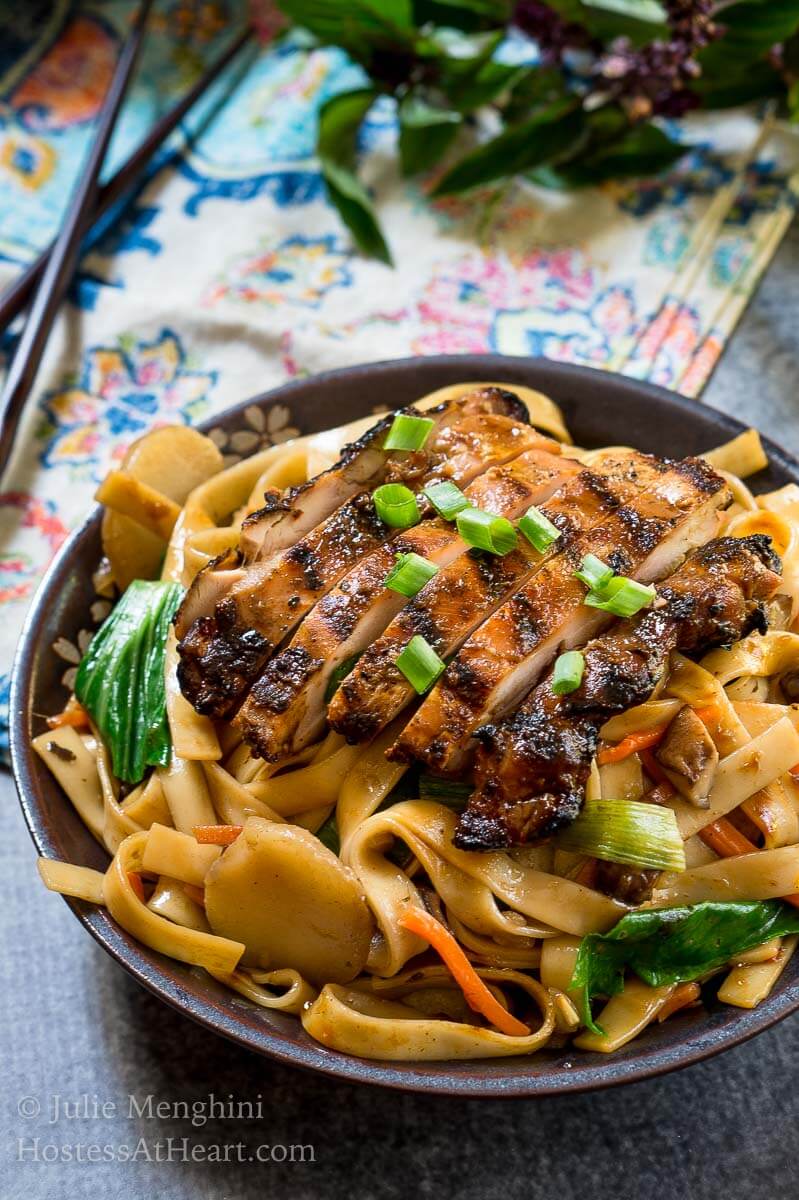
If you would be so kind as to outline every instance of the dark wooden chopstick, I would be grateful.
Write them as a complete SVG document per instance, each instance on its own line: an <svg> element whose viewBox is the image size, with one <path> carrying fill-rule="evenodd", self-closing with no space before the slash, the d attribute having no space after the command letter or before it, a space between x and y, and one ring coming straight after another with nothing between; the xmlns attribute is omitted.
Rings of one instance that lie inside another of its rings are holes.
<svg viewBox="0 0 799 1200"><path fill-rule="evenodd" d="M4 469L11 455L14 437L24 405L36 375L58 308L70 283L80 250L82 231L95 207L99 185L99 176L124 98L140 53L153 0L141 0L135 21L122 49L101 110L95 137L71 199L64 222L42 275L29 315L11 363L0 401L0 472Z"/></svg>
<svg viewBox="0 0 799 1200"><path fill-rule="evenodd" d="M99 188L95 207L82 231L83 237L94 222L101 219L125 193L133 188L156 151L176 128L187 113L214 82L253 35L253 30L248 25L211 64L199 79L173 107L161 117L141 143L108 181ZM42 275L54 246L54 241L26 268L0 296L0 331L5 330L24 308Z"/></svg>

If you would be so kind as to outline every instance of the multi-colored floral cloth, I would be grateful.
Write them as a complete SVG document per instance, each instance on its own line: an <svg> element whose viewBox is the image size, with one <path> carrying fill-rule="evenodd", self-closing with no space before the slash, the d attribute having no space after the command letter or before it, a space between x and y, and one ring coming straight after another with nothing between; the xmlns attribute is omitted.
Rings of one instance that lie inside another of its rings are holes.
<svg viewBox="0 0 799 1200"><path fill-rule="evenodd" d="M489 203L426 200L424 186L399 180L394 165L395 114L389 101L376 106L364 133L364 173L391 241L395 269L358 257L325 194L313 152L317 107L330 94L359 81L359 73L339 52L312 50L292 38L269 49L245 51L191 117L185 134L163 151L140 191L95 237L52 337L0 497L0 707L6 697L13 653L26 606L52 555L89 506L96 484L133 439L158 422L195 422L288 378L358 362L413 354L494 351L510 355L540 355L619 370L697 395L793 213L796 149L791 133L767 129L756 115L738 112L682 127L693 148L667 178L563 195L520 184ZM135 6L131 0L101 3L31 0L0 19L0 286L6 284L55 234ZM110 168L118 164L243 20L243 0L160 0L140 68L113 145ZM251 410L252 428L235 435L232 455L291 435L292 413ZM16 330L3 334L0 354L12 352ZM67 645L65 670L78 651Z"/></svg>

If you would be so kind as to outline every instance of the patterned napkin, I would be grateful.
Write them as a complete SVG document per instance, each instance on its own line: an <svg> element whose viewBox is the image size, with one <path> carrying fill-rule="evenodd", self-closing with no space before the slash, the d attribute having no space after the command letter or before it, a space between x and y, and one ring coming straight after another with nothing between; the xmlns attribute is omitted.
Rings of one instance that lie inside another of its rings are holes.
<svg viewBox="0 0 799 1200"><path fill-rule="evenodd" d="M310 51L293 40L273 49L245 52L192 116L187 133L163 153L138 195L104 227L82 262L79 277L54 331L0 499L0 747L12 656L26 607L54 551L86 512L99 479L133 439L158 422L196 421L289 378L359 362L416 354L496 351L507 355L539 355L616 370L697 395L793 215L798 157L795 139L747 111L683 123L681 136L695 148L667 178L564 195L519 184L487 206L470 199L429 202L418 185L398 180L392 161L395 118L389 101L375 108L364 134L365 170L398 265L393 270L353 255L346 231L327 203L313 152L316 108L329 94L358 82L360 73L336 51ZM0 286L5 286L56 231L132 11L132 0L72 5L33 0L0 35ZM158 114L193 80L242 18L243 3L208 0L203 5L163 4L112 149L112 166L122 161ZM274 409L267 421L253 408L248 427L222 446L232 457L292 435L291 413ZM59 647L69 670L79 651L66 643ZM0 349L7 357L15 337L6 333Z"/></svg>

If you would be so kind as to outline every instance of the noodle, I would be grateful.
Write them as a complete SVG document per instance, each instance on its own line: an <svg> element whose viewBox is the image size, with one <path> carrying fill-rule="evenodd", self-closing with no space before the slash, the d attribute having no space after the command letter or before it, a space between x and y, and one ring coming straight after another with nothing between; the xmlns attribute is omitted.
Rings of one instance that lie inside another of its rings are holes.
<svg viewBox="0 0 799 1200"><path fill-rule="evenodd" d="M450 802L418 799L412 769L385 756L408 720L401 714L368 744L351 746L333 731L275 765L258 759L232 723L198 714L179 690L177 638L170 631L165 654L166 713L172 748L168 764L154 768L131 791L112 775L109 752L95 734L64 722L31 742L89 830L113 857L105 874L82 866L39 860L42 879L49 889L104 907L125 931L157 952L206 970L218 983L258 1008L297 1015L308 1035L331 1050L389 1061L471 1059L529 1054L572 1037L577 1048L610 1053L693 999L673 984L652 988L631 974L598 1014L602 1034L582 1029L579 992L571 986L583 936L610 930L630 909L598 887L597 860L550 843L511 850L461 851L452 843L457 817ZM701 713L718 760L703 808L659 786L666 777L654 759L637 750L613 761L592 761L587 799L668 803L684 841L685 871L657 873L649 907L790 897L799 890L799 786L790 773L799 762L799 711L781 684L799 665L799 634L791 625L799 614L799 486L755 497L741 480L768 465L758 436L752 429L704 456L728 481L735 501L723 518L725 536L768 535L784 566L777 627L704 655L699 664L675 652L665 677L646 701L610 717L599 734L609 744L647 733L651 745L687 705ZM227 468L209 443L205 478L197 470L178 498L135 474L135 456L107 477L97 497L141 534L150 555L153 535L167 544L160 578L187 586L211 560L237 550L243 520L265 501L333 466L343 446L375 423L369 416L346 426L275 445ZM401 921L410 907L432 914L465 952L485 993L530 1030L526 1037L501 1033L473 1010L457 979ZM751 1008L769 994L798 944L796 935L771 939L735 959L718 993L719 1001ZM572 440L557 406L540 392L513 385L536 427L570 448ZM728 816L754 850L721 859L703 829ZM476 384L444 386L418 402L422 410L459 396ZM569 451L586 465L601 465L621 448ZM289 890L269 901L269 879L257 873L264 861ZM254 882L267 888L258 904L247 889ZM225 924L243 932L224 936Z"/></svg>

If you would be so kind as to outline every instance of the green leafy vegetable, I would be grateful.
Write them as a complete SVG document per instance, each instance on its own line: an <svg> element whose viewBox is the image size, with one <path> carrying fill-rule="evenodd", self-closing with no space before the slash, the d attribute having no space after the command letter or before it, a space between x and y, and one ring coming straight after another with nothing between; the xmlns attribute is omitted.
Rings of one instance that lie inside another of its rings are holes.
<svg viewBox="0 0 799 1200"><path fill-rule="evenodd" d="M378 225L371 199L355 174L356 142L359 128L378 95L377 90L366 88L336 95L327 101L320 110L317 150L323 175L330 199L351 231L360 249L366 254L387 263L391 262L390 253Z"/></svg>
<svg viewBox="0 0 799 1200"><path fill-rule="evenodd" d="M401 102L399 108L400 136L399 143L400 157L403 174L412 175L426 170L440 161L457 133L463 119L458 112L434 106L418 95L410 93Z"/></svg>
<svg viewBox="0 0 799 1200"><path fill-rule="evenodd" d="M328 100L320 111L318 153L329 194L361 250L388 263L388 252L371 199L356 176L357 133L372 104L381 97L395 104L399 132L397 153L404 175L442 171L432 195L452 195L490 185L495 194L485 199L484 216L502 201L505 186L520 174L540 186L568 189L654 175L667 169L691 148L675 131L674 121L693 109L711 110L754 100L775 100L779 117L799 118L798 52L799 0L744 0L714 4L699 0L551 0L540 3L513 3L509 0L278 0L295 26L294 41L339 46L364 73L363 87ZM472 145L456 136L460 131L474 134Z"/></svg>
<svg viewBox="0 0 799 1200"><path fill-rule="evenodd" d="M171 743L166 717L164 671L165 649L169 627L182 597L182 589L178 584L137 580L130 585L92 641L78 668L75 689L76 696L92 717L111 754L114 775L125 782L139 783L148 766L167 765Z"/></svg>
<svg viewBox="0 0 799 1200"><path fill-rule="evenodd" d="M507 130L463 158L445 174L434 190L433 195L438 196L457 194L524 172L558 157L573 145L579 135L582 123L574 99L564 97Z"/></svg>
<svg viewBox="0 0 799 1200"><path fill-rule="evenodd" d="M330 851L338 856L340 852L340 838L337 823L335 808L320 828L316 831L316 836Z"/></svg>
<svg viewBox="0 0 799 1200"><path fill-rule="evenodd" d="M581 940L570 988L580 989L582 1022L593 1031L603 1033L591 1015L591 1002L595 996L613 996L623 990L625 969L630 969L646 983L654 987L695 980L723 965L731 958L776 937L799 932L799 911L777 901L758 902L706 902L692 906L634 911L626 915L606 934L588 934Z"/></svg>

